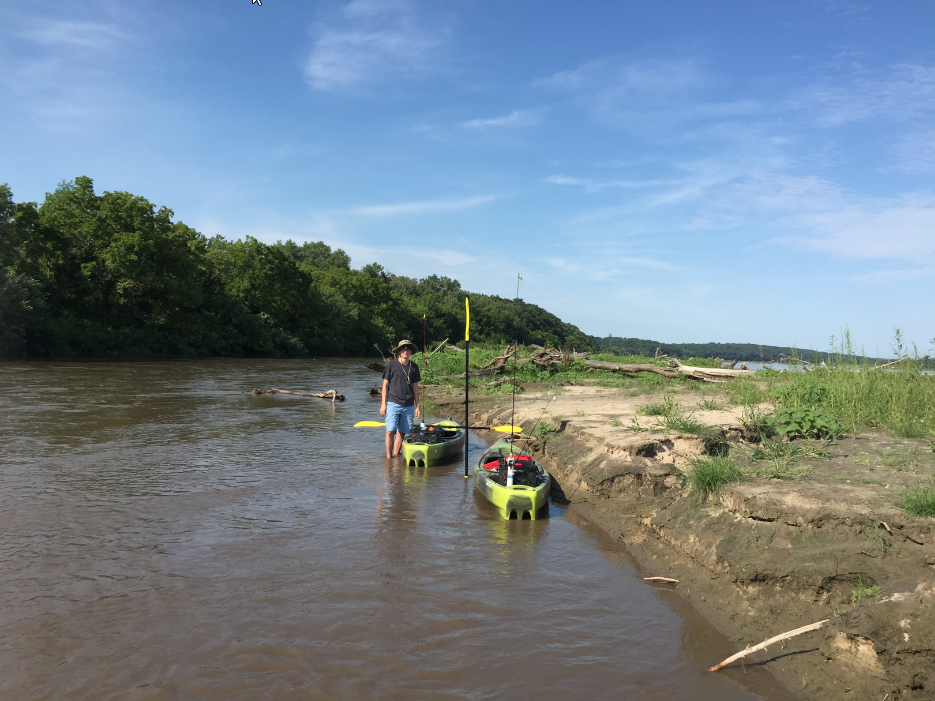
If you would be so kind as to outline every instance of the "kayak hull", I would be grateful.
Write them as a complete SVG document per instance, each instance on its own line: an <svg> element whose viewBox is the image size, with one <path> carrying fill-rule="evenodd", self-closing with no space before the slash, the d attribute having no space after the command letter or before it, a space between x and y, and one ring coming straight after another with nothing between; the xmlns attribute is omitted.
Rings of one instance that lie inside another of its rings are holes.
<svg viewBox="0 0 935 701"><path fill-rule="evenodd" d="M549 474L538 462L534 461L540 474L541 484L536 487L522 485L504 486L493 480L483 466L486 462L513 454L529 455L515 448L506 439L502 439L486 450L474 465L474 487L497 508L504 519L527 519L535 520L542 510L547 504L551 481Z"/></svg>
<svg viewBox="0 0 935 701"><path fill-rule="evenodd" d="M455 422L451 420L443 420L433 424L434 426L447 427L454 430L452 437L438 443L411 442L408 438L403 442L402 451L404 461L408 467L427 467L433 465L446 458L456 454L463 448L466 432Z"/></svg>

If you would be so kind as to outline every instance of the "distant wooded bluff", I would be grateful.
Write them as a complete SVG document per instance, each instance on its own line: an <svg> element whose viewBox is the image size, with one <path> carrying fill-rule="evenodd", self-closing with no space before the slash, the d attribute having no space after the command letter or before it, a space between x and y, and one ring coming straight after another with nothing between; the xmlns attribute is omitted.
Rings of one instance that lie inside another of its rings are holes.
<svg viewBox="0 0 935 701"><path fill-rule="evenodd" d="M646 339L609 337L597 339L595 343L600 350L621 355L643 355L654 356L657 350L672 357L684 358L688 357L719 358L730 360L761 362L777 361L781 358L790 358L794 353L798 358L810 361L821 354L814 350L788 347L782 347L744 343L706 343L702 344L684 343L664 343Z"/></svg>

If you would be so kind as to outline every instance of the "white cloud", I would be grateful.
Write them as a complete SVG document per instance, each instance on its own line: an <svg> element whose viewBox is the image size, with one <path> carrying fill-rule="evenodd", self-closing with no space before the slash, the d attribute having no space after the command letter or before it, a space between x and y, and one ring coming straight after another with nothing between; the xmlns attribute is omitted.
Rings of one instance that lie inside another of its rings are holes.
<svg viewBox="0 0 935 701"><path fill-rule="evenodd" d="M34 20L29 28L20 33L22 37L39 44L49 46L62 44L95 49L103 49L108 48L120 41L126 40L126 36L116 25L87 22L77 22L44 18Z"/></svg>
<svg viewBox="0 0 935 701"><path fill-rule="evenodd" d="M462 122L460 126L471 129L479 129L507 127L533 126L541 122L542 116L540 111L534 110L516 110L506 115L492 118L478 118Z"/></svg>
<svg viewBox="0 0 935 701"><path fill-rule="evenodd" d="M460 199L447 199L409 202L381 205L364 206L350 209L346 212L353 215L368 217L380 217L415 214L458 211L479 206L500 199L501 195L484 195Z"/></svg>
<svg viewBox="0 0 935 701"><path fill-rule="evenodd" d="M446 38L447 30L439 25L431 26L416 15L409 3L392 1L356 0L344 7L342 26L320 27L314 46L305 67L306 75L311 86L315 89L334 92L372 84L389 76L413 77L435 70L436 51Z"/></svg>

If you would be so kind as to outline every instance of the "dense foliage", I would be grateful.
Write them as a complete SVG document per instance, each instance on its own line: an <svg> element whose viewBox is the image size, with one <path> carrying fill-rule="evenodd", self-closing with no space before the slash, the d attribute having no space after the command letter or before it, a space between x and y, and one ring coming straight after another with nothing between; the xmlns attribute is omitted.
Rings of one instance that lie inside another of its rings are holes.
<svg viewBox="0 0 935 701"><path fill-rule="evenodd" d="M428 318L428 341L463 339L465 295L458 281L436 276L418 280L387 273L377 262L353 271L348 255L321 242L265 244L251 237L233 242L217 236L210 239L173 218L173 211L126 192L94 193L92 179L81 176L46 195L44 203L15 203L9 187L0 184L0 354L9 356L200 355L242 356L376 355L378 346L384 353L402 337L422 342L423 314ZM589 349L594 339L535 305L471 293L472 340L506 340Z"/></svg>

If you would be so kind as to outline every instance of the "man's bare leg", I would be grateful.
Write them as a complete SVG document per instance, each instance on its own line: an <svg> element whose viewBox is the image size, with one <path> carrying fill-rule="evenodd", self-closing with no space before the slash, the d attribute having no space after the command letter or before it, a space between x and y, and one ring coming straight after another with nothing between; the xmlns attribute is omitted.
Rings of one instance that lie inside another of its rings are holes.
<svg viewBox="0 0 935 701"><path fill-rule="evenodd" d="M400 452L402 447L403 441L403 434L400 430L396 432L395 443L393 452L393 456L397 456Z"/></svg>
<svg viewBox="0 0 935 701"><path fill-rule="evenodd" d="M394 438L397 433L396 431L388 431L385 435L386 457L390 458L394 456L391 452L391 447L394 441Z"/></svg>

